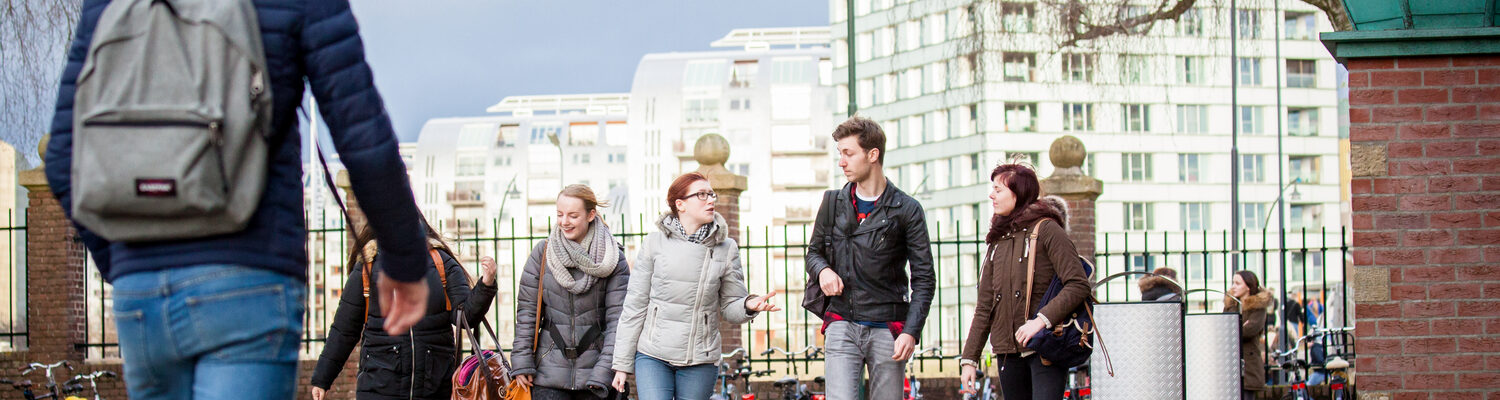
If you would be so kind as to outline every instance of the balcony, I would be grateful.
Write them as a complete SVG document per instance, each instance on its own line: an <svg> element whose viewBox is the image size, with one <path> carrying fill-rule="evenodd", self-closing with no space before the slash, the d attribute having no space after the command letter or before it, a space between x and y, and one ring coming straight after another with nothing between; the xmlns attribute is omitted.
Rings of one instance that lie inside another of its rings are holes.
<svg viewBox="0 0 1500 400"><path fill-rule="evenodd" d="M483 206L485 204L483 200L483 195L480 191L472 190L457 190L447 192L446 197L451 206L462 207Z"/></svg>

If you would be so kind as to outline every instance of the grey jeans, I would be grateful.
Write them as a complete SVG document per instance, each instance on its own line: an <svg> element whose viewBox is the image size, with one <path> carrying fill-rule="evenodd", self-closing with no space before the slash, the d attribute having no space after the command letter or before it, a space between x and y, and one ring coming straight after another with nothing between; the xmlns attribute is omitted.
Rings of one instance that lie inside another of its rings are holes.
<svg viewBox="0 0 1500 400"><path fill-rule="evenodd" d="M826 394L828 399L858 399L861 376L868 370L869 384L866 400L900 400L903 396L903 380L905 361L891 360L894 353L894 338L889 329L869 327L845 321L837 321L830 324L825 333L826 371Z"/></svg>

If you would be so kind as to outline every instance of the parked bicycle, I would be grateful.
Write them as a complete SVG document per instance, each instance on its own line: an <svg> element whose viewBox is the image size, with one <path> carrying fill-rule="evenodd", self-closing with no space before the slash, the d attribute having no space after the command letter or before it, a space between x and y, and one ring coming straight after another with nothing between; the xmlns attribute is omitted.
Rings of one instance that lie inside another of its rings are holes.
<svg viewBox="0 0 1500 400"><path fill-rule="evenodd" d="M1345 371L1350 363L1337 356L1331 361L1316 360L1323 361L1320 365L1313 365L1295 355L1304 344L1308 344L1310 348L1321 348L1323 353L1319 358L1326 358L1327 344L1327 338L1332 335L1352 332L1353 327L1312 329L1309 333L1297 339L1290 348L1285 351L1273 353L1281 369L1289 373L1290 389L1281 399L1288 400L1312 400L1307 389L1309 371L1315 366L1324 371L1336 372L1334 379L1330 380L1330 388L1335 399L1348 398L1347 393L1351 391L1347 384L1347 376Z"/></svg>
<svg viewBox="0 0 1500 400"><path fill-rule="evenodd" d="M47 382L45 386L47 393L40 395L36 395L33 389L34 385L32 381L28 379L23 380L19 382L15 382L9 379L0 379L0 384L9 384L15 389L21 392L25 400L60 399L62 394L53 374L53 369L59 367L66 367L70 372L74 369L69 361L64 360L56 363L50 364L32 363L20 369L20 374L24 376L39 369L45 370Z"/></svg>
<svg viewBox="0 0 1500 400"><path fill-rule="evenodd" d="M772 386L782 393L781 400L822 400L814 397L814 393L808 389L807 385L800 382L797 377L798 372L796 363L791 361L792 375L788 375L774 382ZM804 356L808 358L814 358L822 353L822 349L815 346L810 345L800 350L793 352L777 347L771 347L760 354L766 356L779 353L785 356L790 360L795 356ZM816 377L814 382L821 384L823 377ZM817 397L821 397L823 393L817 393Z"/></svg>
<svg viewBox="0 0 1500 400"><path fill-rule="evenodd" d="M920 392L920 383L912 371L912 365L919 361L924 355L929 354L937 355L942 349L935 346L918 351L912 355L911 359L906 364L906 371L903 383L904 396L903 399L908 400L919 400L923 398Z"/></svg>
<svg viewBox="0 0 1500 400"><path fill-rule="evenodd" d="M96 371L89 374L83 374L77 375L70 380L64 383L65 392L70 393L83 392L82 382L87 381L93 394L92 400L104 400L99 393L96 380L104 378L118 378L116 373L109 371Z"/></svg>
<svg viewBox="0 0 1500 400"><path fill-rule="evenodd" d="M752 371L749 366L739 366L738 357L747 356L747 351L743 348L736 348L733 352L722 354L717 377L719 384L718 391L711 396L710 400L755 400L756 396L754 393L741 393L736 397L736 387L732 382L737 379L742 381L744 390L749 392L749 377L754 376L766 376L772 374L773 370Z"/></svg>
<svg viewBox="0 0 1500 400"><path fill-rule="evenodd" d="M1091 399L1091 378L1089 375L1089 366L1086 362L1085 364L1069 369L1069 373L1064 395L1064 399L1069 400L1084 400Z"/></svg>

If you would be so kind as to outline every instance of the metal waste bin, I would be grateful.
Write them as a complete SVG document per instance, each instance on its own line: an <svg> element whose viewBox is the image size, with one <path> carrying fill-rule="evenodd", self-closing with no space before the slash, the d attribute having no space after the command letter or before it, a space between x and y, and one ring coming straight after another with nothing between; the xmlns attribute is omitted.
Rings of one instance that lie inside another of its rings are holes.
<svg viewBox="0 0 1500 400"><path fill-rule="evenodd" d="M1188 400L1237 400L1241 398L1242 376L1242 364L1240 356L1240 315L1235 313L1188 314L1183 321L1188 334L1185 341L1186 392Z"/></svg>
<svg viewBox="0 0 1500 400"><path fill-rule="evenodd" d="M1098 303L1093 311L1099 335L1095 338L1105 342L1103 346L1096 345L1090 363L1091 391L1093 400L1183 399L1185 394L1184 347L1184 325L1185 303L1178 301L1151 302ZM1106 363L1103 351L1107 349L1110 361ZM1106 370L1112 364L1113 375Z"/></svg>

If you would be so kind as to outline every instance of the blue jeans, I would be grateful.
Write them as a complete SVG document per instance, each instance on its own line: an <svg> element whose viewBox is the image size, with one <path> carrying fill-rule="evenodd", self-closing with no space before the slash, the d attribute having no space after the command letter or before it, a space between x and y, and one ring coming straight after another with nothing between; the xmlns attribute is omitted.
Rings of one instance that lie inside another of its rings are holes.
<svg viewBox="0 0 1500 400"><path fill-rule="evenodd" d="M711 394L717 375L717 366L713 364L702 364L677 368L668 363L637 352L635 358L635 373L636 391L640 400L670 400L674 399L693 400L706 400Z"/></svg>
<svg viewBox="0 0 1500 400"><path fill-rule="evenodd" d="M114 312L129 397L135 399L289 399L295 396L298 356L307 288L305 283L296 278L270 271L233 265L213 264L134 273L120 277L113 283Z"/></svg>

